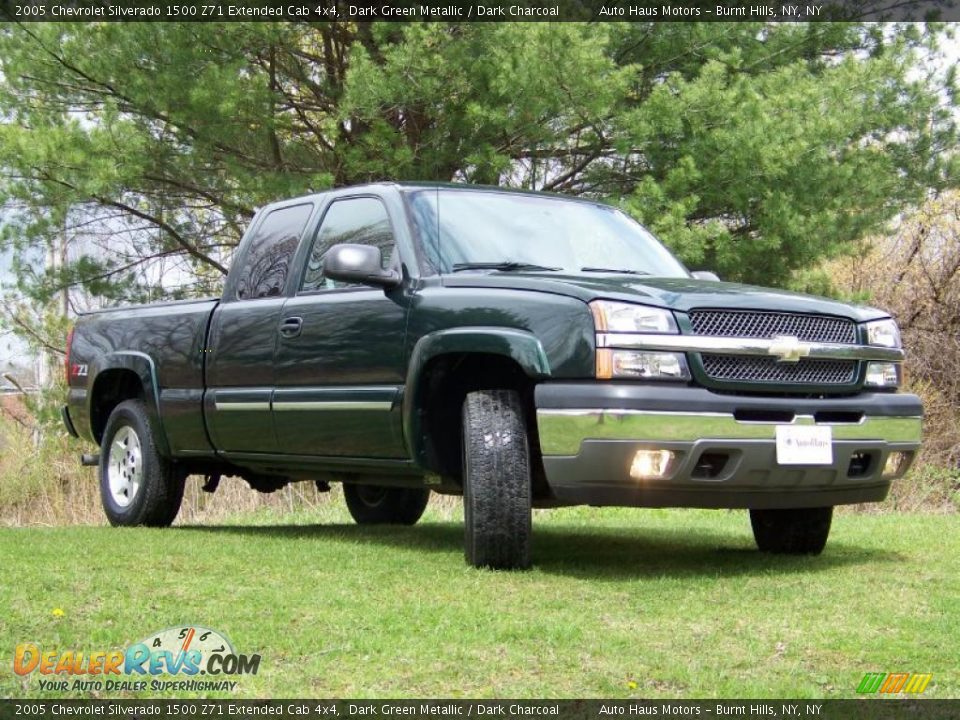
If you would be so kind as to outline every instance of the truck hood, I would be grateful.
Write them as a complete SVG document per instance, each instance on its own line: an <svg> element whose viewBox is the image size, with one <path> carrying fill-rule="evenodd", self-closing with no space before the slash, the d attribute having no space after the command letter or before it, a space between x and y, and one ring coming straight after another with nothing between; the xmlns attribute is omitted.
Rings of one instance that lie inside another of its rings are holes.
<svg viewBox="0 0 960 720"><path fill-rule="evenodd" d="M442 282L448 287L483 288L543 292L575 297L586 302L601 298L644 304L682 312L698 308L719 308L782 311L834 315L860 322L889 317L888 313L874 308L847 304L820 297L749 285L684 278L635 277L626 275L495 272L445 275Z"/></svg>

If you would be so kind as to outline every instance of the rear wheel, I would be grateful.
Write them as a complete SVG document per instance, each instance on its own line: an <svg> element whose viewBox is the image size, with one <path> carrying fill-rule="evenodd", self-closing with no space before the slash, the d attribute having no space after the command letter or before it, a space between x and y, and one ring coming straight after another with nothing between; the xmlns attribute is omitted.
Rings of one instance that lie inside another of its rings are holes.
<svg viewBox="0 0 960 720"><path fill-rule="evenodd" d="M425 488L403 488L345 483L343 487L347 507L354 520L361 525L376 524L414 525L422 516L428 503L430 491Z"/></svg>
<svg viewBox="0 0 960 720"><path fill-rule="evenodd" d="M185 476L166 458L159 453L157 438L142 400L127 400L116 406L109 417L102 438L99 470L102 505L111 524L115 526L134 526L141 525L159 527L170 525L178 514L184 493Z"/></svg>
<svg viewBox="0 0 960 720"><path fill-rule="evenodd" d="M778 554L818 555L823 551L830 532L833 511L833 507L822 507L818 508L784 509L750 509L751 523L756 543L761 551Z"/></svg>
<svg viewBox="0 0 960 720"><path fill-rule="evenodd" d="M488 567L496 569L525 569L531 565L531 484L529 447L521 400L518 392L503 390L487 390L468 393L463 406L463 474L465 527L465 554L467 563L475 567Z"/></svg>

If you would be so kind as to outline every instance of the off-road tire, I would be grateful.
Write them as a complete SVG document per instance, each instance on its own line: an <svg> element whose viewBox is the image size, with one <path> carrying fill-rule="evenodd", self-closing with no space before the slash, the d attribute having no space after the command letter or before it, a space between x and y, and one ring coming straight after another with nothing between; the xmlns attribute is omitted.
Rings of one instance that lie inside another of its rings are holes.
<svg viewBox="0 0 960 720"><path fill-rule="evenodd" d="M760 551L778 554L805 555L818 555L823 551L830 532L833 511L833 507L821 507L817 508L787 509L750 509L751 523L756 543Z"/></svg>
<svg viewBox="0 0 960 720"><path fill-rule="evenodd" d="M183 496L186 476L158 451L158 439L143 400L131 399L118 404L109 416L102 438L99 468L100 491L103 508L110 523L115 526L141 526L162 527L169 526L174 520L179 511ZM139 465L140 479L139 486L126 505L120 504L115 498L110 485L111 445L122 431L129 439L131 430L139 444Z"/></svg>
<svg viewBox="0 0 960 720"><path fill-rule="evenodd" d="M467 394L462 411L463 443L463 475L465 530L465 557L468 565L498 569L527 569L531 563L531 478L529 445L521 400L518 392L505 390L482 390Z"/></svg>
<svg viewBox="0 0 960 720"><path fill-rule="evenodd" d="M405 488L350 484L346 482L343 487L344 495L349 512L358 525L415 525L422 516L429 502L430 490L426 488Z"/></svg>

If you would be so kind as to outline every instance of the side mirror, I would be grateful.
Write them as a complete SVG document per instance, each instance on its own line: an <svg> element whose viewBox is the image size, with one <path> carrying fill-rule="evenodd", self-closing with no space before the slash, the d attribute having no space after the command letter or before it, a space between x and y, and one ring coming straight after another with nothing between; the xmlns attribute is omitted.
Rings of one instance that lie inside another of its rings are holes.
<svg viewBox="0 0 960 720"><path fill-rule="evenodd" d="M380 248L362 244L336 244L329 249L323 259L323 275L333 280L350 283L356 283L385 288L394 287L400 283L400 277L395 271L382 268L382 254Z"/></svg>
<svg viewBox="0 0 960 720"><path fill-rule="evenodd" d="M720 280L717 274L711 271L693 271L691 274L694 278L699 280L714 281L719 282Z"/></svg>

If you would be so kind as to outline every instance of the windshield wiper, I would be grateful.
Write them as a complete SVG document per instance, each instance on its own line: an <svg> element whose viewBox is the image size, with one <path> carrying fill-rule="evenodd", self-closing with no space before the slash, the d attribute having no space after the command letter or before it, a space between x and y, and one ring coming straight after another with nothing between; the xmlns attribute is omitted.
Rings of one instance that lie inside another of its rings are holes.
<svg viewBox="0 0 960 720"><path fill-rule="evenodd" d="M650 275L650 273L645 271L628 269L605 268L597 267L582 267L580 272L597 272L639 275Z"/></svg>
<svg viewBox="0 0 960 720"><path fill-rule="evenodd" d="M478 262L456 263L452 265L452 271L457 272L465 270L484 269L503 271L509 272L514 271L559 271L561 268L543 266L535 264L518 262L507 261L505 262Z"/></svg>

